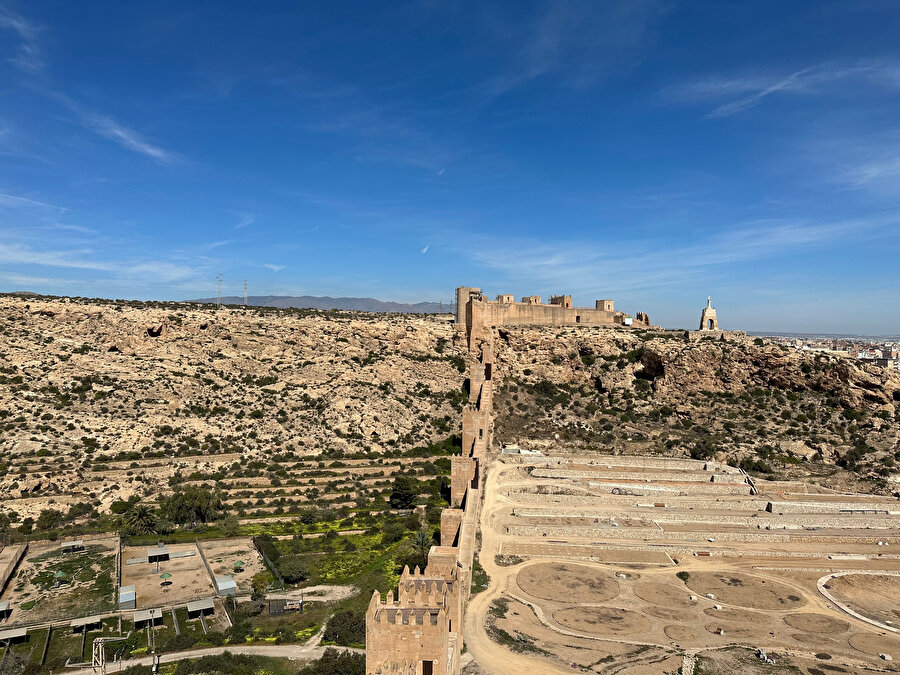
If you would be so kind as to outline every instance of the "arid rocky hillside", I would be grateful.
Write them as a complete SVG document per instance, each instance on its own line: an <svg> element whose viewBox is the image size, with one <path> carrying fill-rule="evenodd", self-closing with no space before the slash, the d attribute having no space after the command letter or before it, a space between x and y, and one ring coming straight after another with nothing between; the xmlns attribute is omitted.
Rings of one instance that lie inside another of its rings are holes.
<svg viewBox="0 0 900 675"><path fill-rule="evenodd" d="M500 330L498 361L503 384L495 400L500 441L509 442L558 439L576 446L623 452L643 452L725 458L759 472L812 474L837 485L858 476L870 479L869 490L900 491L895 461L900 460L900 372L863 364L847 358L790 350L759 339L730 334L720 339L672 331L557 328Z"/></svg>
<svg viewBox="0 0 900 675"><path fill-rule="evenodd" d="M260 308L219 310L197 305L3 297L0 303L0 493L17 517L36 517L43 509L105 514L113 503L133 495L154 498L187 480L234 486L225 499L243 516L251 506L274 514L300 503L345 503L384 488L393 472L421 457L420 476L436 470L425 455L411 452L458 434L463 397L463 343L447 320L431 316L374 315ZM723 456L759 472L808 472L836 484L856 475L869 478L866 489L897 491L894 463L900 451L900 374L841 358L792 352L760 340L741 337L689 341L684 333L581 328L516 328L497 332L499 386L495 408L499 441L535 444L555 440L600 452L656 452L679 456Z"/></svg>
<svg viewBox="0 0 900 675"><path fill-rule="evenodd" d="M102 510L134 493L154 495L168 487L171 477L261 462L262 474L273 455L340 457L351 454L394 454L448 438L458 430L462 401L463 361L453 340L454 330L445 320L420 316L374 315L277 309L219 310L197 306L3 297L0 306L0 493L15 497L19 515L35 515L50 503L59 509L84 500Z"/></svg>

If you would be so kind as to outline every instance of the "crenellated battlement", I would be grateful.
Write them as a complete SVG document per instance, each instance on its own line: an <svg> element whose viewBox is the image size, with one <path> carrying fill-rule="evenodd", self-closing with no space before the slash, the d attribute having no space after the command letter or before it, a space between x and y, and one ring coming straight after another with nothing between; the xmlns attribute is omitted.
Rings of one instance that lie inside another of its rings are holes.
<svg viewBox="0 0 900 675"><path fill-rule="evenodd" d="M411 675L433 674L452 675L459 673L464 609L468 597L475 546L475 521L480 490L480 464L490 446L492 429L493 351L490 342L479 335L468 335L469 351L468 363L469 401L462 413L462 452L451 458L451 490L450 507L441 514L441 545L431 547L425 569L405 566L400 577L396 594L391 589L383 599L378 590L373 592L366 614L366 672L371 675L401 673Z"/></svg>
<svg viewBox="0 0 900 675"><path fill-rule="evenodd" d="M482 339L486 330L492 327L521 325L592 326L650 327L649 316L644 312L638 312L635 317L614 309L614 302L610 299L596 300L594 307L573 307L572 295L557 295L550 298L549 304L542 303L540 296L532 295L523 297L520 302L516 302L512 294L499 294L496 300L489 300L477 287L458 287L456 291L457 303L457 330L466 332L471 342Z"/></svg>

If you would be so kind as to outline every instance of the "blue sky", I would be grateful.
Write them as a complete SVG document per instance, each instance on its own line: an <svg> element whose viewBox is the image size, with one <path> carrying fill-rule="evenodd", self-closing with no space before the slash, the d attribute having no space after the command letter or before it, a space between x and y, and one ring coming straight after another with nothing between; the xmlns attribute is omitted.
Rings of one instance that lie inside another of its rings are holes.
<svg viewBox="0 0 900 675"><path fill-rule="evenodd" d="M542 294L572 292L580 305L605 296L668 327L694 326L709 294L725 327L761 330L897 333L900 329L900 8L895 1L692 2L672 0L358 3L66 2L0 0L0 289L112 297L182 299L214 294L217 272L227 293L239 294L247 278L251 294L353 295L405 301L450 300L456 285L479 285L489 293Z"/></svg>

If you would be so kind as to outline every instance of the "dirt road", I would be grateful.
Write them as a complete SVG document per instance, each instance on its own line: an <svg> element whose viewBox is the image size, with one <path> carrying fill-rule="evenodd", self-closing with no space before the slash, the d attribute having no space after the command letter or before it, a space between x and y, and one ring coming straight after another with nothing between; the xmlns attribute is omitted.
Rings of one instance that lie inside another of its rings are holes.
<svg viewBox="0 0 900 675"><path fill-rule="evenodd" d="M480 667L487 672L502 675L515 672L570 673L571 669L563 669L548 658L514 653L491 640L487 634L485 626L488 611L493 600L502 596L507 588L512 569L495 564L495 556L498 552L500 542L493 525L493 515L495 510L510 502L506 497L498 496L499 474L507 467L495 458L488 467L480 519L480 529L482 540L481 550L478 559L490 578L488 588L471 598L465 611L465 645Z"/></svg>
<svg viewBox="0 0 900 675"><path fill-rule="evenodd" d="M160 663L166 663L212 655L217 655L227 652L234 654L253 655L278 658L286 658L294 660L312 660L320 658L327 647L317 646L313 647L304 645L229 645L225 646L162 654L160 658ZM115 673L134 665L152 665L152 657L148 656L124 661L118 664L107 664L106 673ZM95 671L90 668L79 670L67 670L67 675L95 675ZM339 647L334 649L364 654L364 650Z"/></svg>

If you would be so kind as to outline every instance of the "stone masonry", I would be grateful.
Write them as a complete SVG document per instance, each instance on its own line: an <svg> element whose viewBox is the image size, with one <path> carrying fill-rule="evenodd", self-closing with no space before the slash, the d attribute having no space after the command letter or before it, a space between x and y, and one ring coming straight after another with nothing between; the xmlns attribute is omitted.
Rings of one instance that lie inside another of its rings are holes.
<svg viewBox="0 0 900 675"><path fill-rule="evenodd" d="M567 326L574 325L597 326L651 326L647 313L638 312L635 317L614 309L614 302L610 299L597 300L593 308L573 308L571 295L559 295L551 297L549 304L542 303L540 296L525 296L517 303L512 294L499 294L496 300L488 300L482 293L480 288L470 287L457 287L456 292L457 311L456 320L458 330L479 336L485 328L516 325L546 325Z"/></svg>
<svg viewBox="0 0 900 675"><path fill-rule="evenodd" d="M440 546L431 546L425 570L404 568L399 581L397 595L390 590L384 600L379 591L374 591L366 614L366 673L370 675L457 675L460 671L460 654L463 642L463 614L470 590L478 510L480 503L481 466L491 441L492 426L493 350L489 337L479 330L467 333L468 355L469 400L462 413L462 452L451 458L451 504L441 515Z"/></svg>

